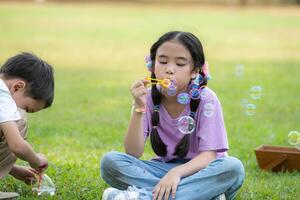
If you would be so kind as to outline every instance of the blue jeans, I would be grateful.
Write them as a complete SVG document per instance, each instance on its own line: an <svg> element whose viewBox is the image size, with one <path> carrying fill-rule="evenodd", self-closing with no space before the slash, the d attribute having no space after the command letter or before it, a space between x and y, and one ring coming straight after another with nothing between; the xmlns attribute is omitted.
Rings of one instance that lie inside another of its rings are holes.
<svg viewBox="0 0 300 200"><path fill-rule="evenodd" d="M106 182L106 183L115 188L123 190L130 186L134 186L140 194L140 199L144 200L147 199L152 199L152 193L153 189L164 175L171 169L183 163L182 162L172 163L165 163L155 160L144 161L136 158L130 155L114 151L104 154L100 164L101 176ZM176 199L181 200L208 200L217 198L217 197L224 192L227 200L232 200L241 186L243 182L245 175L243 164L237 158L231 157L217 158L209 164L206 168L202 169L196 173L186 177L182 178L177 188Z"/></svg>

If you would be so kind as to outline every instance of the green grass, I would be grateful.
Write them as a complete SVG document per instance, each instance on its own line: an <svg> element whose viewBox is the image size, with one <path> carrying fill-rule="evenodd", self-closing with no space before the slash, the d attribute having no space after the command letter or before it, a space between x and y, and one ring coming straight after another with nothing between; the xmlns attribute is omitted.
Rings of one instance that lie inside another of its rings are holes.
<svg viewBox="0 0 300 200"><path fill-rule="evenodd" d="M196 34L203 43L207 59L210 63L213 80L208 84L217 94L222 103L231 150L230 154L241 159L246 167L246 177L245 182L236 199L270 199L274 200L285 199L299 199L300 172L275 174L261 171L258 167L253 149L262 144L288 146L286 137L289 131L300 129L300 108L299 104L300 92L300 16L299 8L288 7L280 8L265 8L253 7L240 9L235 7L166 6L123 4L48 4L42 5L9 3L0 5L0 64L9 57L21 51L31 51L49 61L55 68L56 89L55 102L51 108L36 114L30 114L28 138L35 150L46 154L51 164L46 173L55 181L57 192L53 199L100 199L106 184L100 179L99 160L104 153L113 150L124 151L122 143L130 115L131 97L129 89L132 82L147 74L143 58L148 53L150 45L164 32L176 29L190 31ZM263 98L257 102L257 114L253 117L246 117L240 105L240 99L249 97L248 91L253 84L263 86ZM0 185L1 191L18 191L21 195L21 199L35 199L30 187L11 178L6 178ZM235 65L242 63L245 67L244 78L237 78L234 74ZM153 155L148 143L143 159L150 159Z"/></svg>

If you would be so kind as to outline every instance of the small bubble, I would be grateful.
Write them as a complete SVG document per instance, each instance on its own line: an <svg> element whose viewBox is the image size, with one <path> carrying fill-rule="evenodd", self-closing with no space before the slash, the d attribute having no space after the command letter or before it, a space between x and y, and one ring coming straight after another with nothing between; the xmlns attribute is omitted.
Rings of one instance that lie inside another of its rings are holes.
<svg viewBox="0 0 300 200"><path fill-rule="evenodd" d="M38 182L37 180L33 185L32 183L32 191L37 193L38 195L39 196L43 194L48 194L52 196L56 193L55 192L56 189L54 184L50 178L50 177L45 174L43 174L41 178L38 178Z"/></svg>
<svg viewBox="0 0 300 200"><path fill-rule="evenodd" d="M190 103L190 98L188 93L183 92L181 93L177 96L177 102L181 104L186 105Z"/></svg>
<svg viewBox="0 0 300 200"><path fill-rule="evenodd" d="M256 106L253 104L249 104L251 103L247 104L245 108L246 108L245 114L248 116L252 116L255 115Z"/></svg>
<svg viewBox="0 0 300 200"><path fill-rule="evenodd" d="M189 134L193 132L195 128L195 122L193 118L189 116L183 116L178 120L177 125L178 129L181 133L185 134Z"/></svg>
<svg viewBox="0 0 300 200"><path fill-rule="evenodd" d="M191 90L190 91L189 93L192 99L199 99L200 97L200 91L197 89L195 88Z"/></svg>
<svg viewBox="0 0 300 200"><path fill-rule="evenodd" d="M250 95L252 99L257 100L261 98L262 96L262 87L260 86L253 86L253 88L252 86L250 90L251 94Z"/></svg>
<svg viewBox="0 0 300 200"><path fill-rule="evenodd" d="M206 103L204 106L204 116L209 117L213 116L214 112L215 109L213 104L211 103Z"/></svg>
<svg viewBox="0 0 300 200"><path fill-rule="evenodd" d="M200 96L203 100L204 99L208 96L208 91L205 87L201 89L200 92Z"/></svg>
<svg viewBox="0 0 300 200"><path fill-rule="evenodd" d="M198 89L199 85L195 83L193 83L189 85L189 90L196 89Z"/></svg>
<svg viewBox="0 0 300 200"><path fill-rule="evenodd" d="M173 85L170 85L167 90L167 94L170 96L175 96L177 93L177 87Z"/></svg>
<svg viewBox="0 0 300 200"><path fill-rule="evenodd" d="M300 134L299 132L294 130L295 131L290 131L288 135L288 140L289 144L293 145L297 145L299 144L300 146Z"/></svg>

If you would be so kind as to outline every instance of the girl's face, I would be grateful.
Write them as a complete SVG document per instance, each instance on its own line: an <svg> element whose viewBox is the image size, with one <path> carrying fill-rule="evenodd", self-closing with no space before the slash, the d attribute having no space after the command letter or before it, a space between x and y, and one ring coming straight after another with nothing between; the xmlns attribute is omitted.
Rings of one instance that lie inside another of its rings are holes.
<svg viewBox="0 0 300 200"><path fill-rule="evenodd" d="M176 40L172 40L163 43L157 50L156 54L154 72L157 79L166 79L176 80L177 84L177 92L184 91L186 90L191 79L193 74L197 73L194 69L194 63L191 55L188 49Z"/></svg>

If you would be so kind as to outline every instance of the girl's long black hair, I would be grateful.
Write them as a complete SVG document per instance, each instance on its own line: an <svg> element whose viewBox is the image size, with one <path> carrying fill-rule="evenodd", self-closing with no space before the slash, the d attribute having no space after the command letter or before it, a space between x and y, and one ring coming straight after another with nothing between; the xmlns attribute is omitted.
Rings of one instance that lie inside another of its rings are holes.
<svg viewBox="0 0 300 200"><path fill-rule="evenodd" d="M176 31L172 31L166 33L159 38L152 46L150 50L150 56L152 64L152 67L154 67L157 50L163 43L168 41L175 40L179 42L186 47L189 51L191 55L194 62L194 69L199 69L199 73L204 77L204 81L200 84L199 88L200 87L207 84L207 80L205 76L202 71L202 67L205 62L205 59L202 45L198 38L191 33L187 32ZM159 108L162 97L161 93L157 89L156 85L153 85L151 91L152 100L154 105L154 111L151 118L152 124L152 128L150 136L151 146L155 153L160 156L165 156L167 153L167 147L161 139L157 129L159 122ZM174 154L179 158L184 158L187 154L189 149L190 141L190 134L185 134L183 138L179 142L176 147ZM190 116L194 119L194 115L199 105L200 99L195 100L191 98L190 107L191 112ZM151 77L156 78L154 73L152 71Z"/></svg>

